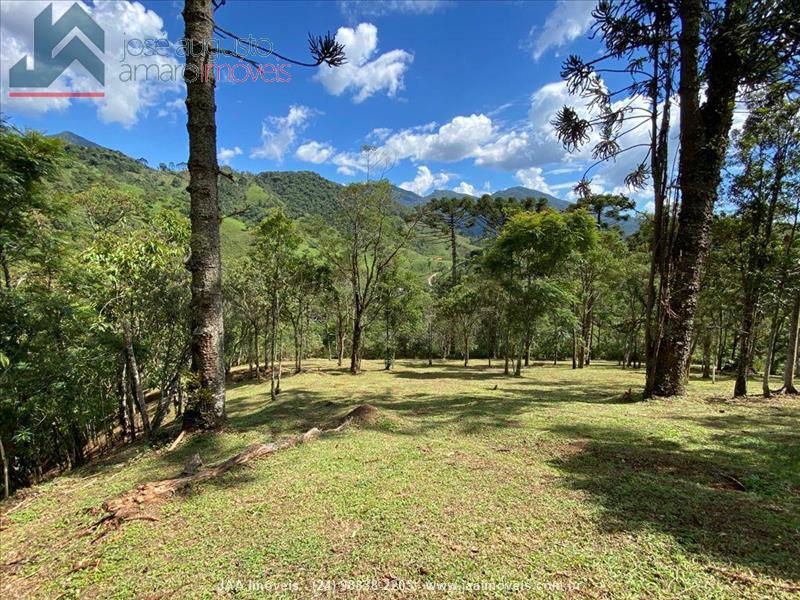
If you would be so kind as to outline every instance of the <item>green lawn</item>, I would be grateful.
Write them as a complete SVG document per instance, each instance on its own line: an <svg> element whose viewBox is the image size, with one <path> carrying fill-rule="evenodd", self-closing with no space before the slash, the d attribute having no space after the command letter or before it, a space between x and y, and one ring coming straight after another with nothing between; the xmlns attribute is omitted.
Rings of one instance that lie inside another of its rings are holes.
<svg viewBox="0 0 800 600"><path fill-rule="evenodd" d="M686 399L625 403L623 392L641 389L642 373L599 364L577 372L565 366L533 365L522 378L508 378L481 363L466 369L453 361L430 368L421 362L400 361L394 373L383 372L379 362L366 362L367 373L354 378L327 361L310 361L309 372L285 379L280 401L270 404L267 385L246 382L229 389L230 427L222 434L193 436L171 453L132 445L105 461L40 486L4 506L0 552L0 597L235 597L366 597L684 598L796 597L800 584L800 400L787 398L730 400L731 381L693 381ZM90 512L108 498L145 481L176 475L187 458L198 451L206 464L226 457L251 444L331 422L360 402L375 405L383 415L375 425L350 429L255 462L153 509L158 522L133 521L97 540L75 534L99 518Z"/></svg>

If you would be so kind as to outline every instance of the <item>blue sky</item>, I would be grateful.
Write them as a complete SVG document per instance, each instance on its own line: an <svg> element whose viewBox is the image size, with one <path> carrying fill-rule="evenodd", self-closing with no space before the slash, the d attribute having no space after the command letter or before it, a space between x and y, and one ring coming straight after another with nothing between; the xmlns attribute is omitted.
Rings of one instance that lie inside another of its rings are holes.
<svg viewBox="0 0 800 600"><path fill-rule="evenodd" d="M592 2L561 0L556 2L396 1L381 3L329 2L269 2L230 0L216 12L217 24L244 37L268 38L277 52L307 61L306 34L332 32L344 43L349 65L338 70L289 67L290 81L283 83L220 83L216 89L219 160L241 170L313 170L342 184L365 178L361 146L367 142L377 147L374 160L391 181L422 194L440 188L479 193L522 184L566 198L588 163L588 150L568 157L553 136L549 121L562 104L580 104L580 99L569 97L559 77L561 62L570 52L593 58L601 50L599 41L588 39ZM182 82L121 82L123 40L145 38L179 40L183 33L182 2L146 0L142 2L86 2L85 8L106 31L106 97L102 99L8 99L8 68L32 49L32 20L48 2L4 2L2 6L2 112L15 125L54 132L68 130L151 163L186 161L187 145ZM596 189L621 191L623 176L637 160L635 156L595 171ZM98 87L77 62L52 89L86 90ZM153 62L167 70L182 60L169 52L167 57L129 57L126 63ZM55 3L55 19L73 3ZM648 200L646 192L636 195L642 208ZM272 56L257 61L283 63Z"/></svg>

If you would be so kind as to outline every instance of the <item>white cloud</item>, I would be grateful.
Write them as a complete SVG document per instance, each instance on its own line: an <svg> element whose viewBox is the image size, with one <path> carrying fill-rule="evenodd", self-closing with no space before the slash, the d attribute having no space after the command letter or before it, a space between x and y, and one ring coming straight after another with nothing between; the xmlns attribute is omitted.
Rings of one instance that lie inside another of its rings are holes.
<svg viewBox="0 0 800 600"><path fill-rule="evenodd" d="M517 170L514 176L516 180L520 182L525 187L546 193L552 194L552 190L545 180L542 175L542 169L538 167L528 167L530 168Z"/></svg>
<svg viewBox="0 0 800 600"><path fill-rule="evenodd" d="M289 149L295 144L297 133L306 127L310 118L317 112L303 105L292 105L285 117L270 116L262 121L261 146L251 149L250 158L266 158L281 162Z"/></svg>
<svg viewBox="0 0 800 600"><path fill-rule="evenodd" d="M452 190L458 193L467 194L473 196L479 196L480 192L472 185L466 182L462 181Z"/></svg>
<svg viewBox="0 0 800 600"><path fill-rule="evenodd" d="M221 147L217 155L217 158L220 164L226 165L230 165L231 160L235 157L241 155L243 152L241 148L237 146L233 148L229 148Z"/></svg>
<svg viewBox="0 0 800 600"><path fill-rule="evenodd" d="M186 110L186 106L184 98L176 98L172 100L162 103L162 108L158 109L157 116L160 117L175 116L176 114L181 112L185 114Z"/></svg>
<svg viewBox="0 0 800 600"><path fill-rule="evenodd" d="M374 128L366 137L367 142L380 143L386 140L392 132L392 128Z"/></svg>
<svg viewBox="0 0 800 600"><path fill-rule="evenodd" d="M124 39L166 39L163 19L154 11L146 8L139 2L119 2L112 0L97 0L92 6L80 1L79 4L105 32L105 84L102 88L95 78L79 63L73 63L51 87L51 91L104 91L105 97L84 99L60 98L8 98L8 69L26 55L31 63L33 54L33 20L49 4L49 0L31 0L26 2L0 3L0 86L5 112L10 109L31 113L66 110L72 103L89 102L95 103L100 120L106 123L119 123L127 128L133 127L150 108L158 106L163 95L180 91L184 88L181 77L180 63L173 52L166 52L167 56L158 55L129 57L122 63ZM57 20L74 4L74 0L64 1L56 0L53 4L53 20ZM139 65L141 75L134 80L121 81L124 65ZM164 80L150 73L177 73L177 79ZM89 41L79 32L78 37L85 42ZM145 79L144 74L148 66L152 68Z"/></svg>
<svg viewBox="0 0 800 600"><path fill-rule="evenodd" d="M327 92L335 96L348 92L353 93L353 102L358 103L362 102L374 94L385 91L389 97L395 97L404 87L404 75L414 56L405 50L395 49L375 57L378 42L377 27L370 23L361 23L356 28L342 27L337 31L336 40L345 46L346 63L336 68L320 67L314 78L322 83Z"/></svg>
<svg viewBox="0 0 800 600"><path fill-rule="evenodd" d="M451 2L447 0L372 0L368 1L358 0L340 0L339 5L343 15L349 18L354 18L358 16L380 16L392 13L403 14L432 14L447 7Z"/></svg>
<svg viewBox="0 0 800 600"><path fill-rule="evenodd" d="M593 21L591 13L597 3L596 0L559 0L541 28L537 27L532 28L527 39L523 44L524 49L529 50L533 59L537 62L545 52L552 48L559 48L581 36L589 29Z"/></svg>
<svg viewBox="0 0 800 600"><path fill-rule="evenodd" d="M427 166L422 165L417 168L417 173L414 180L401 183L399 187L406 190L411 191L421 196L425 196L431 189L443 187L450 179L450 174L442 172L433 174Z"/></svg>
<svg viewBox="0 0 800 600"><path fill-rule="evenodd" d="M383 146L388 154L398 160L409 158L416 160L433 160L445 162L452 162L475 156L479 153L481 145L491 139L493 135L492 120L484 114L466 116L457 116L448 123L429 133L418 133L416 128L403 130L388 137ZM423 131L429 130L429 123Z"/></svg>
<svg viewBox="0 0 800 600"><path fill-rule="evenodd" d="M311 141L299 146L294 155L300 160L316 164L320 164L325 162L334 154L335 150L330 144L322 143L315 141Z"/></svg>

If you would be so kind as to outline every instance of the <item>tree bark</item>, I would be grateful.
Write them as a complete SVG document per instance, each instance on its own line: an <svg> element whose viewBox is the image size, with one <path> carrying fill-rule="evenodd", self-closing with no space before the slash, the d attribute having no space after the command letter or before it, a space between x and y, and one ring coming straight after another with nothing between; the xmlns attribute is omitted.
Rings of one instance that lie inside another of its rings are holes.
<svg viewBox="0 0 800 600"><path fill-rule="evenodd" d="M4 499L8 499L10 494L10 480L9 475L8 460L6 455L4 446L0 437L0 460L2 460L3 466L4 495Z"/></svg>
<svg viewBox="0 0 800 600"><path fill-rule="evenodd" d="M122 325L127 369L133 395L135 401L141 417L144 431L147 436L151 436L151 430L149 417L144 397L144 392L141 381L134 350L130 325L127 320L123 320Z"/></svg>
<svg viewBox="0 0 800 600"><path fill-rule="evenodd" d="M190 313L192 369L197 378L197 387L184 414L183 423L184 429L212 429L221 426L225 419L224 331L221 290L220 215L217 190L218 167L216 154L215 91L212 52L213 15L211 0L186 0L183 12L185 27L184 43L186 62L184 77L187 89L186 103L188 116L187 127L189 138L189 182L191 228L189 269L192 276Z"/></svg>
<svg viewBox="0 0 800 600"><path fill-rule="evenodd" d="M732 2L718 32L712 38L705 72L707 84L706 102L700 106L701 79L699 72L701 23L704 7L703 0L683 0L679 5L679 14L682 24L679 41L680 57L680 135L681 151L679 165L681 204L671 257L670 290L663 331L655 365L652 393L659 396L682 395L685 390L687 361L690 351L693 322L699 295L701 270L708 250L712 213L721 176L720 172L727 148L737 88L741 72L741 63L733 30L739 23L740 2Z"/></svg>
<svg viewBox="0 0 800 600"><path fill-rule="evenodd" d="M350 372L357 375L360 371L360 357L362 334L361 314L359 313L354 315L353 331L351 345L351 355Z"/></svg>
<svg viewBox="0 0 800 600"><path fill-rule="evenodd" d="M4 244L0 243L0 265L2 268L3 276L4 280L5 288L9 290L11 289L11 277L7 258L6 256Z"/></svg>
<svg viewBox="0 0 800 600"><path fill-rule="evenodd" d="M790 320L790 329L789 333L786 360L784 367L784 375L783 382L784 392L788 394L798 394L798 390L794 384L795 371L798 354L798 338L800 338L800 293L797 293L794 300Z"/></svg>

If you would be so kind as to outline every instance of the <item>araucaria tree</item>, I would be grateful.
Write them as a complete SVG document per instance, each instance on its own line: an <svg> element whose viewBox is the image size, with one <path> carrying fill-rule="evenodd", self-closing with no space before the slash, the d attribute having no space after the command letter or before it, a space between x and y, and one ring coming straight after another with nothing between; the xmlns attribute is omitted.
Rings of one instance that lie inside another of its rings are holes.
<svg viewBox="0 0 800 600"><path fill-rule="evenodd" d="M215 25L213 9L226 4L205 0L185 0L183 15L185 26L183 45L186 61L184 75L187 91L186 103L188 116L189 152L188 168L190 175L189 191L191 200L191 254L187 265L192 274L190 322L192 369L195 377L190 402L183 419L184 428L209 429L219 427L225 418L225 389L224 334L222 292L222 266L220 248L220 214L218 198L218 168L216 140L214 59L221 54L252 62L239 54L220 48L213 40L214 33L246 45L253 46L252 35L246 40ZM270 48L272 54L299 66L316 67L324 64L331 68L345 63L344 46L329 35L309 38L309 48L314 61L305 63L283 57Z"/></svg>
<svg viewBox="0 0 800 600"><path fill-rule="evenodd" d="M627 179L630 185L642 187L651 175L654 196L655 218L651 248L653 258L648 293L647 338L648 369L645 395L675 396L684 393L702 270L709 243L709 232L739 88L750 89L778 82L790 86L797 84L799 62L797 26L800 16L797 4L773 1L728 0L710 5L701 0L647 2L640 0L601 1L593 12L609 53L588 63L572 55L562 70L571 91L588 96L597 114L588 118L565 106L553 124L569 150L590 141L593 128L599 128L599 139L595 139L594 156L602 162L640 146L646 149L645 158ZM680 150L672 219L665 210L670 183L667 178L670 107L676 90L680 113ZM621 68L634 81L620 90L610 90L601 77ZM626 134L645 123L650 123L649 142L624 147ZM585 193L589 192L588 180L578 187ZM614 97L624 93L630 96L615 103Z"/></svg>
<svg viewBox="0 0 800 600"><path fill-rule="evenodd" d="M431 199L425 206L419 208L424 224L431 228L435 234L445 239L450 247L451 261L451 285L455 285L458 280L457 236L461 230L471 227L475 222L473 202L470 198L466 197L444 197Z"/></svg>
<svg viewBox="0 0 800 600"><path fill-rule="evenodd" d="M189 191L191 202L190 216L192 229L188 267L192 274L190 320L192 370L196 378L187 408L184 414L184 427L204 429L219 427L225 418L225 376L223 343L224 331L222 304L222 271L220 245L220 214L218 200L217 180L219 171L217 162L215 84L213 72L213 14L210 0L186 0L183 13L185 23L184 48L186 63L184 78L186 84L189 143Z"/></svg>

